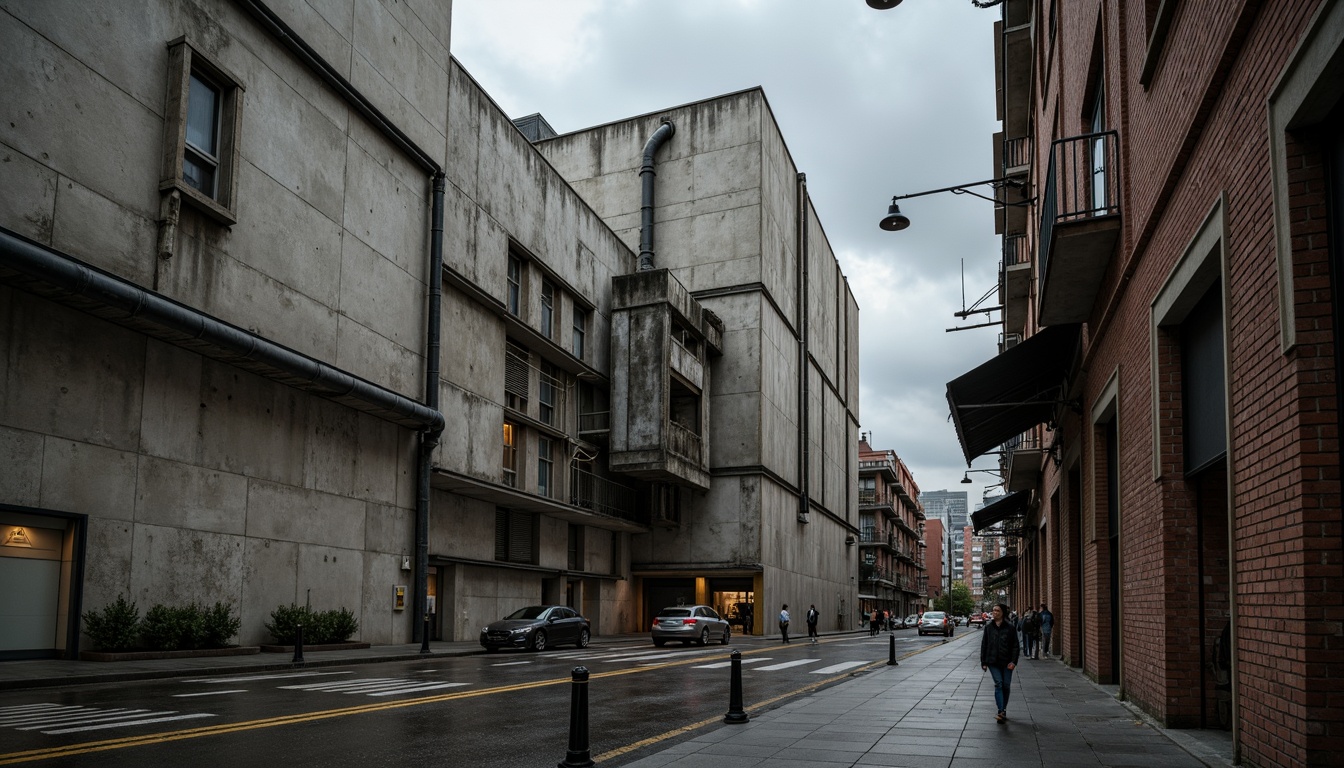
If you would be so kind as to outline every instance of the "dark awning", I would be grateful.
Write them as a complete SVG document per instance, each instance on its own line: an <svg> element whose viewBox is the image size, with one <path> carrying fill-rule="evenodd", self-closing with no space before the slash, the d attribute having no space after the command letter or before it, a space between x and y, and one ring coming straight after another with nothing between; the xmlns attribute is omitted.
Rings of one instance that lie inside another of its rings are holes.
<svg viewBox="0 0 1344 768"><path fill-rule="evenodd" d="M1017 565L1017 555L1013 554L1009 554L983 563L981 570L983 576L988 577L1000 572L1005 571L1015 572Z"/></svg>
<svg viewBox="0 0 1344 768"><path fill-rule="evenodd" d="M1004 497L974 512L970 516L974 532L977 536L984 530L1000 522L1014 518L1021 518L1025 513L1030 500L1031 491L1019 491Z"/></svg>
<svg viewBox="0 0 1344 768"><path fill-rule="evenodd" d="M1051 420L1073 361L1079 338L1080 324L1068 324L1048 327L947 384L947 396L958 437L968 463L1012 438L1037 425Z"/></svg>
<svg viewBox="0 0 1344 768"><path fill-rule="evenodd" d="M996 590L1002 587L1010 586L1015 580L1015 572L996 579L987 581L982 584L982 591L987 592Z"/></svg>

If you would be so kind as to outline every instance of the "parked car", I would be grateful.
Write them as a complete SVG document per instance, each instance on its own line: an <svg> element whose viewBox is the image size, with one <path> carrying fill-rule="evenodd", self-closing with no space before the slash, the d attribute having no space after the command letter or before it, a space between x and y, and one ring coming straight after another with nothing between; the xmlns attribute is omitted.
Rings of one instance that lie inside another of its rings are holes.
<svg viewBox="0 0 1344 768"><path fill-rule="evenodd" d="M481 629L480 644L490 653L502 648L525 648L535 651L541 651L553 645L572 644L579 648L587 648L591 637L591 622L567 606L538 605L522 608Z"/></svg>
<svg viewBox="0 0 1344 768"><path fill-rule="evenodd" d="M918 626L919 620L919 614L911 614L904 619L905 628L914 628Z"/></svg>
<svg viewBox="0 0 1344 768"><path fill-rule="evenodd" d="M731 628L729 622L719 616L713 608L703 605L689 605L669 607L662 609L653 620L651 628L652 641L655 646L662 647L669 640L680 640L684 645L694 641L702 646L707 645L711 639L716 639L722 644L728 644L731 637Z"/></svg>
<svg viewBox="0 0 1344 768"><path fill-rule="evenodd" d="M969 626L976 626L983 627L987 620L987 614L976 612L970 616L968 623Z"/></svg>
<svg viewBox="0 0 1344 768"><path fill-rule="evenodd" d="M954 625L945 612L939 611L928 611L922 614L918 628L918 632L920 636L928 634L940 634L946 637L954 636Z"/></svg>

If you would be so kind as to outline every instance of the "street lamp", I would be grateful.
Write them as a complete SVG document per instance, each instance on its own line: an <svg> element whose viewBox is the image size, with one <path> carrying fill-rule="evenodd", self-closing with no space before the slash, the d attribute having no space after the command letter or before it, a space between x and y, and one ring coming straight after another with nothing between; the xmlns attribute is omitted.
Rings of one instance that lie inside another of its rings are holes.
<svg viewBox="0 0 1344 768"><path fill-rule="evenodd" d="M1001 484L1004 480L1002 473L996 470L980 469L969 469L965 471L963 479L960 483L965 484L969 484L973 482L969 475L971 473L984 473L993 475L999 479L999 484Z"/></svg>
<svg viewBox="0 0 1344 768"><path fill-rule="evenodd" d="M894 8L901 4L902 0L866 0L868 6L874 9L881 10L886 10ZM1001 4L1004 0L971 0L972 5L978 8L989 8Z"/></svg>
<svg viewBox="0 0 1344 768"><path fill-rule="evenodd" d="M1035 198L1016 202L1004 200L972 191L969 187L988 185L995 189L1006 187L1020 189L1026 187L1026 182L1018 178L1002 177L902 195L893 196L887 215L879 223L879 227L886 231L900 231L910 226L910 219L902 214L896 201L946 192L956 194L966 194L1006 206L1024 206L1033 203ZM870 0L871 4L882 0Z"/></svg>

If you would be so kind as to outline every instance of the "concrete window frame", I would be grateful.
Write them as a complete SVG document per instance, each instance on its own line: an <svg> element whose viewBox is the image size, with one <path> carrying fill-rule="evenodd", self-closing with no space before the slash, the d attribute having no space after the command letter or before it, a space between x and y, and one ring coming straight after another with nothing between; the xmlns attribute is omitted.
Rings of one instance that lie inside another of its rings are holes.
<svg viewBox="0 0 1344 768"><path fill-rule="evenodd" d="M168 42L168 73L165 105L160 192L166 195L175 194L188 204L224 226L231 226L237 222L237 186L245 89L240 79L203 53L201 47L186 35ZM184 169L188 147L187 132L191 85L193 76L218 90L219 98L216 119L216 152L210 160L214 163L215 177L214 194L207 194L184 180Z"/></svg>
<svg viewBox="0 0 1344 768"><path fill-rule="evenodd" d="M1279 293L1281 351L1286 354L1296 346L1296 322L1288 160L1288 133L1320 123L1344 93L1344 3L1322 3L1267 99L1273 205L1274 237Z"/></svg>

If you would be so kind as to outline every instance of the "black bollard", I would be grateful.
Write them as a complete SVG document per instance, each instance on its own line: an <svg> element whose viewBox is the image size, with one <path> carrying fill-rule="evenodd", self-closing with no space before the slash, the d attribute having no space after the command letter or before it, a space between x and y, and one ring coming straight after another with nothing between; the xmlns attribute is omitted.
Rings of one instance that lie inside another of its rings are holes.
<svg viewBox="0 0 1344 768"><path fill-rule="evenodd" d="M557 764L559 768L590 768L596 764L590 758L589 741L587 687L589 672L586 667L578 666L572 670L571 704L568 751L565 760Z"/></svg>
<svg viewBox="0 0 1344 768"><path fill-rule="evenodd" d="M419 652L422 654L427 654L431 653L429 642L430 628L430 616L427 612L424 617L422 636L422 644Z"/></svg>
<svg viewBox="0 0 1344 768"><path fill-rule="evenodd" d="M743 708L743 697L741 671L741 652L734 649L731 653L730 708L724 718L724 722L730 724L745 724L749 719Z"/></svg>
<svg viewBox="0 0 1344 768"><path fill-rule="evenodd" d="M299 664L304 663L303 650L303 631L302 624L296 625L296 632L294 652L292 663Z"/></svg>
<svg viewBox="0 0 1344 768"><path fill-rule="evenodd" d="M895 666L899 664L896 660L896 652L895 639L894 635L891 635L889 645L889 659L887 664L891 666Z"/></svg>

